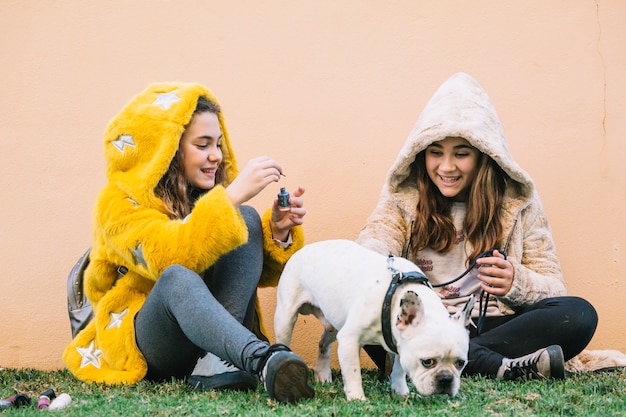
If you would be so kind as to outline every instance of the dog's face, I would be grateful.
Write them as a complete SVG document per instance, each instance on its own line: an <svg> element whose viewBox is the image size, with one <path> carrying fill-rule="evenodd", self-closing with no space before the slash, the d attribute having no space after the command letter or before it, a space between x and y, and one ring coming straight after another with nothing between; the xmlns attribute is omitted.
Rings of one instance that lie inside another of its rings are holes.
<svg viewBox="0 0 626 417"><path fill-rule="evenodd" d="M467 329L475 299L471 298L463 310L451 316L443 309L446 314L429 314L423 309L427 308L415 292L407 291L403 296L396 326L400 334L396 341L400 363L403 369L410 378L419 393L423 395L446 394L452 396L456 395L459 389L461 372L466 365L468 356L469 336Z"/></svg>

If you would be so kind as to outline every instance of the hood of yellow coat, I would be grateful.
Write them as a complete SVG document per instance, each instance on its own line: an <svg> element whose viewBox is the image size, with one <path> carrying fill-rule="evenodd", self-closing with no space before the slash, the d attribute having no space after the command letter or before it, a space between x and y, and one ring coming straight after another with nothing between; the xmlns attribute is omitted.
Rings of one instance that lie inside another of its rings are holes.
<svg viewBox="0 0 626 417"><path fill-rule="evenodd" d="M162 202L154 193L154 189L168 169L179 148L179 144L182 134L192 118L199 97L204 95L209 101L220 105L214 95L205 87L199 84L191 83L166 82L150 84L144 91L133 98L109 124L105 132L104 139L107 178L109 182L116 185L139 204L155 207L162 207ZM222 112L217 114L222 134L222 147L223 159L221 165L225 175L224 187L231 183L238 171Z"/></svg>

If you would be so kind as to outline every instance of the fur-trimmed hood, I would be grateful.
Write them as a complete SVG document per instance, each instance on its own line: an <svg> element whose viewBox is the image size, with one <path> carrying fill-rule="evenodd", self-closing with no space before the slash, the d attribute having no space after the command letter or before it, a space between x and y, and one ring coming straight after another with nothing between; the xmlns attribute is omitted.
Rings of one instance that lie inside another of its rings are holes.
<svg viewBox="0 0 626 417"><path fill-rule="evenodd" d="M180 139L195 110L198 98L202 96L219 105L214 95L202 85L189 83L155 83L131 100L109 124L104 135L107 180L129 195L133 200L142 205L158 206L162 203L154 194L154 189L169 167L179 147ZM221 165L225 173L225 187L235 178L238 172L236 163L222 113L217 114L223 136L221 140L223 157Z"/></svg>
<svg viewBox="0 0 626 417"><path fill-rule="evenodd" d="M415 157L428 146L447 137L463 137L474 147L491 157L511 178L522 185L522 193L526 196L530 196L534 187L532 179L515 161L510 153L501 122L489 97L476 80L466 73L457 73L444 82L428 102L398 155L388 172L386 182L392 194L407 186L413 187L415 183Z"/></svg>

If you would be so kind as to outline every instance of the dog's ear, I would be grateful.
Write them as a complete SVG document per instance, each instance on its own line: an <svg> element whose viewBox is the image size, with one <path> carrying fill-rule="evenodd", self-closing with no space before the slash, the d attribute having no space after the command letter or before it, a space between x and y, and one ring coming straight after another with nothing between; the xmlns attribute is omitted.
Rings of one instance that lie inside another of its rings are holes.
<svg viewBox="0 0 626 417"><path fill-rule="evenodd" d="M402 296L400 303L400 313L397 318L396 326L401 332L411 326L416 326L422 319L424 314L422 302L417 293L413 291L406 291Z"/></svg>
<svg viewBox="0 0 626 417"><path fill-rule="evenodd" d="M463 309L451 316L451 319L460 322L463 320L462 324L465 328L470 324L471 320L471 313L473 309L475 304L476 298L473 293L470 298L466 304Z"/></svg>

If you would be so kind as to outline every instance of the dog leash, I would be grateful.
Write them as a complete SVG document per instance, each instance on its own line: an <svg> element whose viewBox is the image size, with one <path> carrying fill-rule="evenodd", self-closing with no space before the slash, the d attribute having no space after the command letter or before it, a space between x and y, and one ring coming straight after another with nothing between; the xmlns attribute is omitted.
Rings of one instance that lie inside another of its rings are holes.
<svg viewBox="0 0 626 417"><path fill-rule="evenodd" d="M439 284L431 284L426 276L418 271L403 273L392 267L394 256L389 254L387 262L387 269L392 272L392 280L384 300L381 321L382 325L383 335L385 342L395 354L396 352L396 346L391 333L390 313L392 296L401 282L407 280L424 284L431 288L437 288L446 286L455 283L467 275L476 265L478 259L489 256L493 256L494 249L490 249L479 254L469 267L461 274L455 278L447 282ZM476 327L477 331L477 335L481 335L485 317L487 312L490 294L481 289L479 300L479 313ZM507 259L505 251L498 251Z"/></svg>
<svg viewBox="0 0 626 417"><path fill-rule="evenodd" d="M433 288L443 287L449 285L458 281L470 272L476 265L478 259L488 256L492 256L495 249L491 249L481 253L477 257L472 263L462 274L451 280L447 282L439 284L431 284ZM506 254L503 252L499 252L504 255L506 260Z"/></svg>
<svg viewBox="0 0 626 417"><path fill-rule="evenodd" d="M381 324L383 337L386 345L393 353L397 354L397 347L391 332L391 304L393 295L399 286L405 283L416 283L424 285L431 289L433 288L424 274L418 271L402 272L394 268L393 267L394 255L389 254L387 261L387 268L392 274L392 278L384 299L381 315Z"/></svg>
<svg viewBox="0 0 626 417"><path fill-rule="evenodd" d="M479 310L478 321L476 325L477 331L477 335L480 336L487 311L490 294L483 290L481 290L479 301ZM451 284L456 282L468 274L476 265L478 259L489 256L493 256L495 249L491 249L481 253L463 273L457 277L450 281L440 284L430 284L435 288L443 287ZM507 254L503 251L498 251L503 255L505 260L507 259ZM508 241L507 244L508 247Z"/></svg>

